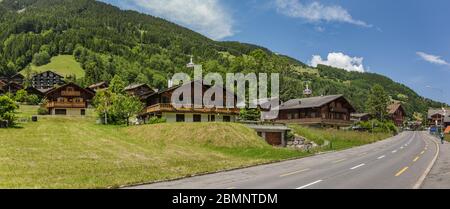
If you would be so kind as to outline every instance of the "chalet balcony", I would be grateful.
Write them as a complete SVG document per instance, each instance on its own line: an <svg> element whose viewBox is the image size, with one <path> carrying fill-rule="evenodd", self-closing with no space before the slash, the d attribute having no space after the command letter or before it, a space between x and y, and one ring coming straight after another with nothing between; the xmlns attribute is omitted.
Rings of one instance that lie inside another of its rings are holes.
<svg viewBox="0 0 450 209"><path fill-rule="evenodd" d="M169 112L178 112L189 113L193 113L218 114L216 113L223 114L239 114L241 109L237 108L205 108L207 107L201 108L192 108L194 107L188 108L185 107L181 108L176 108L171 104L155 104L157 105L153 105L146 108L145 112L148 113Z"/></svg>
<svg viewBox="0 0 450 209"><path fill-rule="evenodd" d="M81 96L81 92L77 91L61 91L61 96L76 97L77 97Z"/></svg>
<svg viewBox="0 0 450 209"><path fill-rule="evenodd" d="M303 118L299 119L281 120L277 120L277 122L288 123L292 124L311 125L318 124L329 125L333 125L348 126L352 125L352 121L348 120L338 119L318 118Z"/></svg>
<svg viewBox="0 0 450 209"><path fill-rule="evenodd" d="M48 102L46 105L47 108L86 108L87 106L85 102Z"/></svg>

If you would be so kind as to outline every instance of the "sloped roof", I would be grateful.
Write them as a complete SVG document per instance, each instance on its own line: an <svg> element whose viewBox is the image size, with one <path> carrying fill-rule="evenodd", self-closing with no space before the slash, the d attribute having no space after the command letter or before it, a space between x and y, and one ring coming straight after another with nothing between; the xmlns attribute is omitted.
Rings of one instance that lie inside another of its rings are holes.
<svg viewBox="0 0 450 209"><path fill-rule="evenodd" d="M79 88L79 89L88 93L92 95L90 96L95 96L95 92L87 88L83 88L76 84L71 82L56 88L53 88L49 90L46 93L45 91L45 96L47 96L58 90L62 88L64 88L68 86L73 86Z"/></svg>
<svg viewBox="0 0 450 209"><path fill-rule="evenodd" d="M107 82L103 82L105 81L97 83L96 83L89 86L89 88L92 88L90 89L95 88L102 86L103 85L107 85Z"/></svg>
<svg viewBox="0 0 450 209"><path fill-rule="evenodd" d="M446 134L450 134L450 126L448 126L445 131L444 133Z"/></svg>
<svg viewBox="0 0 450 209"><path fill-rule="evenodd" d="M146 86L144 87L148 87L148 88L153 90L149 85L145 84L132 84L126 87L125 88L124 90L126 91L135 89L141 87Z"/></svg>
<svg viewBox="0 0 450 209"><path fill-rule="evenodd" d="M404 111L404 110L401 104L402 103L395 103L393 104L392 104L387 107L388 111L388 115L389 113L390 115L395 113L398 109L402 109L403 113Z"/></svg>
<svg viewBox="0 0 450 209"><path fill-rule="evenodd" d="M437 114L443 115L444 113L445 112L441 109L429 109L428 112L428 119L429 119L433 118L431 117ZM444 122L450 122L450 109L448 108L446 108L446 116L444 120Z"/></svg>
<svg viewBox="0 0 450 209"><path fill-rule="evenodd" d="M308 98L296 99L290 100L280 105L280 110L300 109L309 108L317 108L340 98L343 98L343 95L330 95L328 96L312 97Z"/></svg>
<svg viewBox="0 0 450 209"><path fill-rule="evenodd" d="M369 116L371 114L367 113L353 113L352 112L351 117L355 117L360 118L365 116Z"/></svg>

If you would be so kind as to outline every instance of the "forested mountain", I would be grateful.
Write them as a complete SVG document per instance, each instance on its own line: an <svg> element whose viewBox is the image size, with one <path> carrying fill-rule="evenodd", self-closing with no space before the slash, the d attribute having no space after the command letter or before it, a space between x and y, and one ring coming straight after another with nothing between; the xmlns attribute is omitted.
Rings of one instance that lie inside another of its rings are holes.
<svg viewBox="0 0 450 209"><path fill-rule="evenodd" d="M59 55L74 55L85 71L86 77L75 80L84 86L101 81L110 81L115 74L120 75L127 83L147 83L156 88L166 87L167 79L176 72L190 72L185 67L190 55L194 55L196 63L202 64L205 72L276 72L281 73L282 100L302 97L302 92L307 82L311 84L315 95L338 94L345 94L359 111L364 111L368 92L372 85L378 83L384 86L394 100L403 101L409 114L416 112L425 112L429 106L440 106L440 104L419 96L409 88L378 74L349 72L325 66L310 68L301 62L289 57L276 54L263 47L235 42L222 42L214 41L188 29L162 19L132 11L124 11L109 5L91 0L0 0L0 76L8 76L24 69L32 63L45 64L51 57Z"/></svg>

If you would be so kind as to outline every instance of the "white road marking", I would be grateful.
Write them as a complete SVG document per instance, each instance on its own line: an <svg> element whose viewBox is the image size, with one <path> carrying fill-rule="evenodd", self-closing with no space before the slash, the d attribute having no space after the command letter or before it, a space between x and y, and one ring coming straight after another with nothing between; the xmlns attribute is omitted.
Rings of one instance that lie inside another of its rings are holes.
<svg viewBox="0 0 450 209"><path fill-rule="evenodd" d="M393 152L392 150L392 153L396 153L397 151L398 150L394 150Z"/></svg>
<svg viewBox="0 0 450 209"><path fill-rule="evenodd" d="M318 181L313 182L309 184L296 188L298 189L304 189L311 186L319 183L323 181L322 180L318 180Z"/></svg>
<svg viewBox="0 0 450 209"><path fill-rule="evenodd" d="M359 165L358 165L354 167L350 168L350 170L354 170L361 167L365 165L364 163Z"/></svg>
<svg viewBox="0 0 450 209"><path fill-rule="evenodd" d="M379 160L385 158L385 155L381 156L377 158Z"/></svg>

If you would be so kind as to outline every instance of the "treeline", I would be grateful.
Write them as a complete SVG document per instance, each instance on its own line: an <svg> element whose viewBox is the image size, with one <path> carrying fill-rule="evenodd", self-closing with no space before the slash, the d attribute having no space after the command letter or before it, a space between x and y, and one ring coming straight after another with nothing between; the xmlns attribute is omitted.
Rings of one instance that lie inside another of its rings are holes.
<svg viewBox="0 0 450 209"><path fill-rule="evenodd" d="M289 57L273 53L267 49L254 45L235 42L219 42L211 40L197 33L159 18L130 11L124 11L112 6L92 0L3 0L0 4L0 76L10 76L22 70L32 63L36 65L46 64L54 56L62 54L72 54L86 72L85 78L75 78L78 84L85 86L101 81L109 81L116 75L120 76L125 83L146 83L158 89L166 87L168 78L178 72L192 73L192 70L184 67L192 54L196 63L203 64L204 72L218 72L222 74L229 72L281 73L281 99L285 100L302 97L306 82L311 84L315 95L343 94L349 98L358 111L366 111L367 93L375 83L385 86L391 98L405 102L407 111L411 115L415 112L425 112L428 106L440 106L438 103L419 97L414 91L383 76L367 73L350 73L343 70L322 66L318 66L319 74L309 72L306 65ZM299 68L304 69L300 73Z"/></svg>

